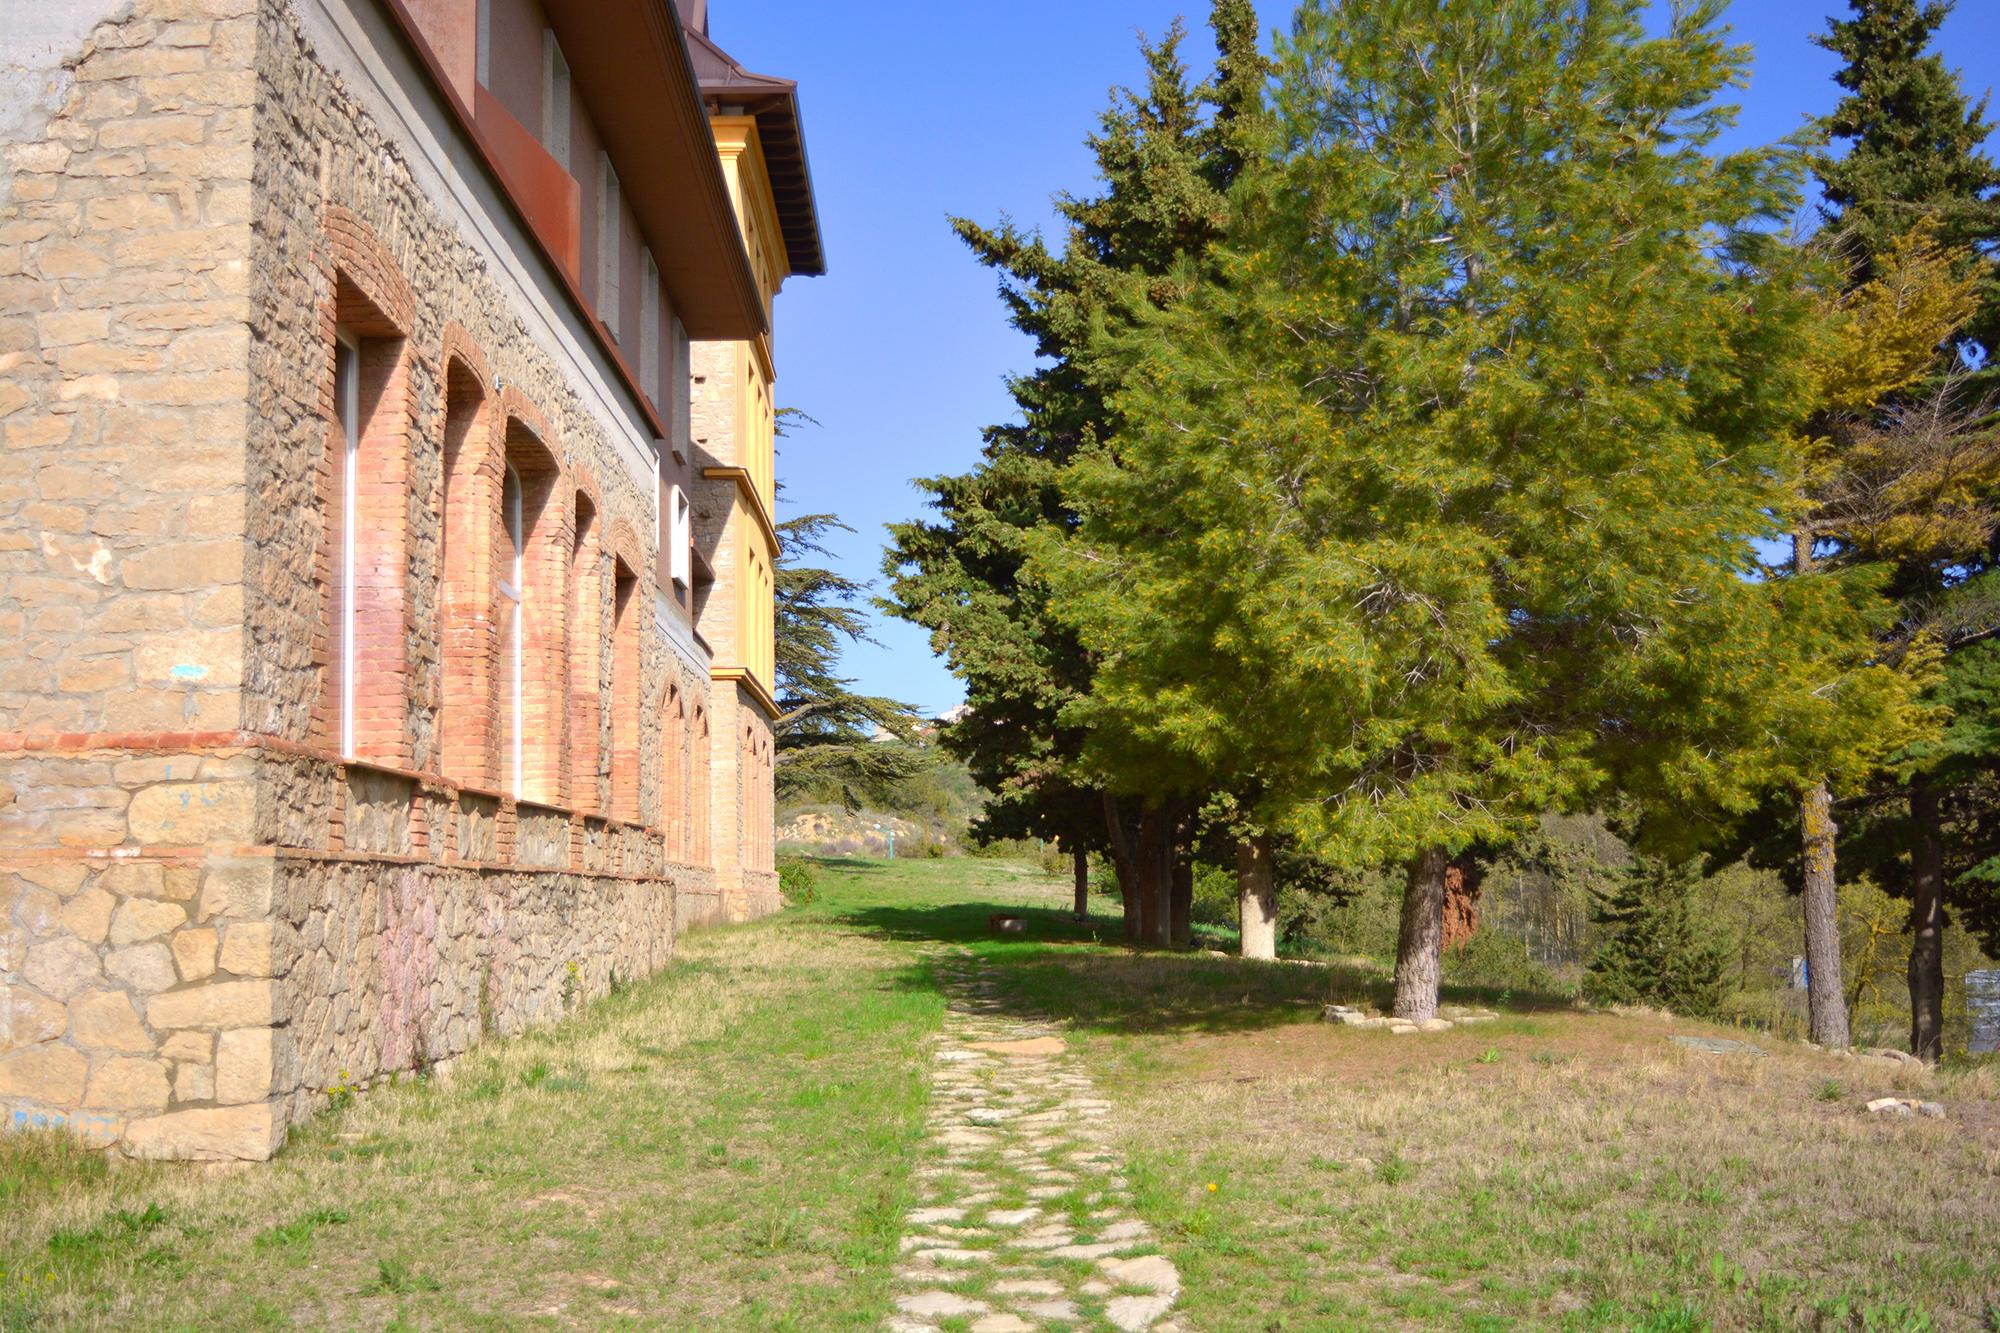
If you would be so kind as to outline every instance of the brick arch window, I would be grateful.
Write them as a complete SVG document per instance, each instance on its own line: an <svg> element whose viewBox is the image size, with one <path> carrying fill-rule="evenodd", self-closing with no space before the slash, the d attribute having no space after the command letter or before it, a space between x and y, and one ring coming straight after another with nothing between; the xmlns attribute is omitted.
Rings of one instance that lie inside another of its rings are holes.
<svg viewBox="0 0 2000 1333"><path fill-rule="evenodd" d="M580 490L574 497L574 554L571 566L570 619L570 725L571 735L570 792L573 808L584 813L597 813L601 804L602 741L604 563L596 507L590 496Z"/></svg>
<svg viewBox="0 0 2000 1333"><path fill-rule="evenodd" d="M687 856L687 790L689 755L685 704L677 682L668 682L659 710L662 731L659 823L663 833L666 857L673 861L684 861Z"/></svg>
<svg viewBox="0 0 2000 1333"><path fill-rule="evenodd" d="M641 662L639 582L631 564L622 556L614 559L611 688L611 762L612 816L618 820L637 824L640 820L640 739L639 694Z"/></svg>
<svg viewBox="0 0 2000 1333"><path fill-rule="evenodd" d="M507 421L500 498L493 535L494 592L499 645L498 666L502 779L504 788L521 800L558 805L563 800L564 662L569 516L557 498L561 492L559 467L535 433L516 417Z"/></svg>
<svg viewBox="0 0 2000 1333"><path fill-rule="evenodd" d="M326 330L327 366L323 403L328 439L321 478L326 526L321 544L324 638L321 703L315 732L345 757L407 768L413 759L408 725L408 594L409 376L404 328L344 270L336 268Z"/></svg>
<svg viewBox="0 0 2000 1333"><path fill-rule="evenodd" d="M440 624L444 686L442 708L442 771L448 779L479 787L496 787L500 781L496 661L498 645L492 532L500 513L503 459L493 447L488 397L480 376L461 359L454 357L447 362L443 492L444 524Z"/></svg>
<svg viewBox="0 0 2000 1333"><path fill-rule="evenodd" d="M766 735L759 740L760 759L759 772L759 818L756 830L757 845L759 850L758 869L769 871L774 865L772 856L774 832L774 758L771 741Z"/></svg>
<svg viewBox="0 0 2000 1333"><path fill-rule="evenodd" d="M738 809L739 826L738 843L744 868L757 869L756 842L760 803L760 773L754 724L745 723L739 748L738 777L739 794Z"/></svg>
<svg viewBox="0 0 2000 1333"><path fill-rule="evenodd" d="M712 863L711 740L709 723L705 707L696 703L691 729L692 746L689 819L691 834L691 860L695 865L708 865Z"/></svg>

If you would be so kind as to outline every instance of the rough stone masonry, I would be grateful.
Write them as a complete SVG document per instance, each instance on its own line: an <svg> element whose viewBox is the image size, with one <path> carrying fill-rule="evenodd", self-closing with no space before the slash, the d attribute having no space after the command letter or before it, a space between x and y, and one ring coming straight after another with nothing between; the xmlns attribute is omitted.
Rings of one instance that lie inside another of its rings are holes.
<svg viewBox="0 0 2000 1333"><path fill-rule="evenodd" d="M288 0L73 0L40 8L0 48L0 851L0 1115L10 1127L60 1125L137 1156L263 1159L330 1089L449 1059L490 1033L513 1033L669 960L678 894L710 895L710 870L668 860L661 726L647 711L617 767L614 707L575 709L563 658L536 658L552 708L525 728L550 758L533 800L503 789L492 735L466 771L448 772L443 637L447 471L454 446L497 487L502 450L537 449L549 494L586 496L605 565L576 565L570 616L601 634L592 662L620 662L609 573L614 556L638 606L654 606L655 508L568 367L523 320L521 294L319 51ZM367 447L394 451L360 496L380 558L363 569L367 734L347 759L328 730L330 333L337 322L372 331L363 384L377 404ZM650 631L636 636L634 700L707 696L706 663ZM546 550L568 562L581 548L565 503ZM596 769L571 762L584 726Z"/></svg>

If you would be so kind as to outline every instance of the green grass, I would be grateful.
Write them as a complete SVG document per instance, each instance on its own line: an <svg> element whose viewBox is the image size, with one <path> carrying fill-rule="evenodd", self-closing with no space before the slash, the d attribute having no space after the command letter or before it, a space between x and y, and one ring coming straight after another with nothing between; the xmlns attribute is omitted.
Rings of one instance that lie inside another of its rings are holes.
<svg viewBox="0 0 2000 1333"><path fill-rule="evenodd" d="M485 1328L613 1326L756 1330L876 1328L890 1311L890 1282L926 1096L919 1046L940 1024L943 1004L921 959L922 932L889 929L876 919L922 902L973 932L990 909L945 906L950 900L1045 901L1053 891L1021 867L980 861L839 865L824 874L839 901L750 926L687 936L675 965L550 1029L478 1049L443 1076L372 1092L299 1128L274 1164L224 1176L178 1166L118 1166L51 1135L0 1136L0 1327L244 1329L287 1326Z"/></svg>
<svg viewBox="0 0 2000 1333"><path fill-rule="evenodd" d="M1498 1022L1413 1039L1319 1023L1325 1001L1383 1001L1387 979L1361 963L1318 967L1124 951L1113 916L1071 922L1067 885L1006 861L821 861L815 901L767 922L688 936L674 966L545 1031L483 1047L442 1076L369 1093L301 1127L276 1163L225 1176L174 1166L119 1166L46 1135L0 1136L0 1328L565 1327L824 1330L881 1326L925 1110L923 1045L942 1020L932 955L947 945L979 954L1016 1010L1063 1019L1115 1112L1136 1204L1184 1275L1186 1324L1213 1333L1425 1327L1469 1329L1979 1328L2000 1294L2000 1080L1992 1067L1942 1075L1895 1071L1771 1043L1768 1058L1706 1057L1666 1043L1667 1033L1710 1030L1655 1015L1601 1016L1515 999ZM1868 1117L1858 1103L1886 1092L1921 1092L1950 1106L1946 1122ZM995 938L987 916L1001 906L1028 918L1027 938Z"/></svg>

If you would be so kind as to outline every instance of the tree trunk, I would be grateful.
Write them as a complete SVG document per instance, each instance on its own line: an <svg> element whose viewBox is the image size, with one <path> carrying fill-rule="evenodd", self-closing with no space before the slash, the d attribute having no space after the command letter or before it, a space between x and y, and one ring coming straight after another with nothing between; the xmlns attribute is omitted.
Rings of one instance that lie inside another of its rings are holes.
<svg viewBox="0 0 2000 1333"><path fill-rule="evenodd" d="M1169 933L1171 946L1178 949L1192 947L1191 924L1193 892L1193 861L1186 847L1176 847L1170 880Z"/></svg>
<svg viewBox="0 0 2000 1333"><path fill-rule="evenodd" d="M1124 906L1124 934L1127 944L1165 948L1170 941L1175 839L1179 811L1171 807L1141 810L1134 827L1129 827L1115 797L1105 794L1106 818Z"/></svg>
<svg viewBox="0 0 2000 1333"><path fill-rule="evenodd" d="M1254 959L1275 959L1275 930L1276 894L1270 843L1266 836L1240 840L1237 851L1239 894L1239 915L1242 957Z"/></svg>
<svg viewBox="0 0 2000 1333"><path fill-rule="evenodd" d="M1802 821L1805 940L1808 980L1809 1036L1814 1043L1836 1050L1849 1047L1851 1040L1843 989L1837 914L1835 839L1837 833L1829 790L1823 781L1805 794L1801 808Z"/></svg>
<svg viewBox="0 0 2000 1333"><path fill-rule="evenodd" d="M1446 870L1450 859L1442 847L1425 848L1410 864L1400 924L1392 1014L1397 1017L1422 1022L1436 1017L1441 969L1441 951Z"/></svg>
<svg viewBox="0 0 2000 1333"><path fill-rule="evenodd" d="M1479 916L1478 900L1484 887L1477 859L1468 852L1453 858L1446 869L1443 935L1443 948L1449 950L1470 939L1478 930Z"/></svg>
<svg viewBox="0 0 2000 1333"><path fill-rule="evenodd" d="M1910 789L1910 804L1913 826L1910 928L1913 939L1907 975L1912 1009L1911 1052L1919 1058L1933 1065L1941 1058L1944 984L1942 952L1943 916L1943 849L1940 834L1939 798L1935 790L1919 782Z"/></svg>
<svg viewBox="0 0 2000 1333"><path fill-rule="evenodd" d="M1137 859L1141 881L1138 890L1141 900L1140 942L1148 947L1165 948L1171 944L1171 905L1173 882L1176 819L1166 810L1149 809L1142 813L1139 823Z"/></svg>
<svg viewBox="0 0 2000 1333"><path fill-rule="evenodd" d="M1135 841L1126 827L1123 814L1115 797L1105 792L1103 799L1108 837L1120 894L1122 930L1125 943L1132 946L1140 943L1140 876Z"/></svg>
<svg viewBox="0 0 2000 1333"><path fill-rule="evenodd" d="M1073 911L1074 919L1079 922L1087 921L1088 915L1089 874L1088 865L1088 853L1081 850L1072 852L1074 888L1074 904Z"/></svg>

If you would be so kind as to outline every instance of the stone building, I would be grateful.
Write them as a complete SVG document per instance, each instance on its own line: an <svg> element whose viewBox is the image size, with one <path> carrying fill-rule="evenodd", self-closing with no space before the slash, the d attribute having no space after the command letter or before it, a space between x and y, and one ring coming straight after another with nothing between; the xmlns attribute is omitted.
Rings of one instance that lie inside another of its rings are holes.
<svg viewBox="0 0 2000 1333"><path fill-rule="evenodd" d="M135 1155L260 1159L331 1089L452 1058L489 1033L513 1033L667 962L681 927L768 912L778 901L771 859L772 299L787 276L821 271L818 229L793 85L747 73L709 40L703 0L488 0L0 0L0 1115L10 1127L60 1125Z"/></svg>

